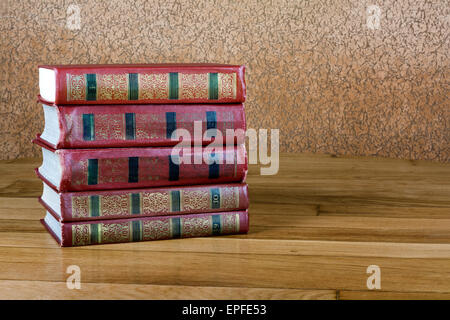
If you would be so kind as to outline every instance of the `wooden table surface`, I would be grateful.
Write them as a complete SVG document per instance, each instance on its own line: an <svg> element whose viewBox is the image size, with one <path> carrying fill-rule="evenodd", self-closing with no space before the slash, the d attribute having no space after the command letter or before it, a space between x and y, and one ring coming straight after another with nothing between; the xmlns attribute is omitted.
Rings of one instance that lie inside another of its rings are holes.
<svg viewBox="0 0 450 320"><path fill-rule="evenodd" d="M382 299L411 298L450 299L450 165L430 162L368 158L356 158L303 154L285 154L281 156L280 172L274 176L260 176L258 166L251 166L248 180L250 196L250 233L242 235L93 246L61 249L38 221L45 215L36 198L41 192L42 186L33 171L41 159L25 159L0 162L0 299L24 298L96 299L100 298L137 299ZM67 269L72 264L81 268L81 290L71 290L66 287ZM381 271L381 290L368 290L366 269L370 265L378 265Z"/></svg>

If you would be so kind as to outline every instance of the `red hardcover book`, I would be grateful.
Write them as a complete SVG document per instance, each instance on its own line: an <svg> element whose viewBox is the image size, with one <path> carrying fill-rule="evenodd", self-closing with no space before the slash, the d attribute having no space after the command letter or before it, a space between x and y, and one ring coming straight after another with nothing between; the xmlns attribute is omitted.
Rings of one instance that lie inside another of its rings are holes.
<svg viewBox="0 0 450 320"><path fill-rule="evenodd" d="M159 240L177 238L199 237L230 234L247 233L249 228L248 211L243 211L223 212L215 213L197 214L121 219L63 223L54 218L53 215L47 212L45 219L40 220L49 232L61 246L82 246L86 245L140 241Z"/></svg>
<svg viewBox="0 0 450 320"><path fill-rule="evenodd" d="M37 138L33 142L41 146L43 154L43 163L36 171L39 177L50 186L59 191L79 191L141 188L162 186L240 182L245 181L247 170L247 157L244 145L218 147L214 150L208 147L187 147L183 148L171 147L150 147L87 149L54 149L46 145L41 139Z"/></svg>
<svg viewBox="0 0 450 320"><path fill-rule="evenodd" d="M65 222L114 219L140 217L214 212L242 210L249 208L247 184L221 184L167 187L161 188L131 189L79 192L58 192L43 182L43 192L38 201L59 221Z"/></svg>
<svg viewBox="0 0 450 320"><path fill-rule="evenodd" d="M40 96L46 101L60 105L73 104L115 104L196 103L237 103L245 101L246 93L244 74L245 67L237 65L209 64L137 64L133 65L39 65L39 76Z"/></svg>
<svg viewBox="0 0 450 320"><path fill-rule="evenodd" d="M40 138L55 149L68 148L120 147L141 146L174 146L180 141L171 138L176 129L184 129L189 133L192 143L205 145L211 142L213 137L220 135L225 144L227 131L236 132L236 137L229 142L239 144L244 143L246 125L244 108L243 104L174 105L84 105L63 106L43 104L46 125ZM198 132L193 132L196 127ZM198 123L194 127L194 121Z"/></svg>

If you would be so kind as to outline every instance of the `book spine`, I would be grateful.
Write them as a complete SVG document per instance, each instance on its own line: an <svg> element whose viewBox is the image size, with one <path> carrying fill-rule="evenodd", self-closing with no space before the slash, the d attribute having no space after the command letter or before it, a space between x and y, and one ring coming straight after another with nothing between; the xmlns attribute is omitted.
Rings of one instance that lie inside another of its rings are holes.
<svg viewBox="0 0 450 320"><path fill-rule="evenodd" d="M124 219L108 221L83 222L73 223L62 223L62 236L61 246L80 246L100 244L130 242L196 237L244 233L248 232L248 210L241 211L201 214L183 215L134 219Z"/></svg>
<svg viewBox="0 0 450 320"><path fill-rule="evenodd" d="M244 144L236 146L221 146L214 149L197 147L188 147L181 150L177 148L179 155L174 157L174 148L120 148L98 149L62 149L56 150L63 162L62 179L58 191L80 191L140 188L163 186L241 182L245 180L247 169L247 158Z"/></svg>
<svg viewBox="0 0 450 320"><path fill-rule="evenodd" d="M69 104L117 104L190 103L237 103L245 101L246 90L244 76L245 66L223 66L207 67L179 66L170 68L132 67L128 68L100 67L95 69L79 67L70 68L63 68L53 67L56 72L56 104L64 105Z"/></svg>
<svg viewBox="0 0 450 320"><path fill-rule="evenodd" d="M189 134L192 143L205 145L211 142L213 137L221 135L225 144L227 130L237 134L232 143L240 144L244 142L246 125L244 108L243 104L234 104L232 105L123 105L99 106L56 106L59 114L61 133L59 143L54 148L79 148L112 147L157 146L173 146L179 143L179 140L172 139L172 135L176 129L182 129ZM209 134L203 134L208 130Z"/></svg>
<svg viewBox="0 0 450 320"><path fill-rule="evenodd" d="M56 109L58 121L59 133L59 137L58 141L56 145L52 145L51 143L48 144L52 146L52 147L56 149L58 148L65 143L65 133L67 129L66 128L63 120L64 116L64 114L60 108L56 107L55 106ZM40 134L36 135L39 136L40 136Z"/></svg>
<svg viewBox="0 0 450 320"><path fill-rule="evenodd" d="M61 221L65 222L114 219L184 214L241 210L249 209L247 184L221 184L219 185L212 185L172 188L157 188L88 192L61 193ZM50 211L47 204L42 204Z"/></svg>

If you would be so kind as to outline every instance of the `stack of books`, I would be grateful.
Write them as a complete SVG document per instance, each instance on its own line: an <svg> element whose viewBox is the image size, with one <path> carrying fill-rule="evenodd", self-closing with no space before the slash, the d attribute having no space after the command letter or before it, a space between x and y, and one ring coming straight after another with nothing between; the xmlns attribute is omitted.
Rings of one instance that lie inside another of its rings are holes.
<svg viewBox="0 0 450 320"><path fill-rule="evenodd" d="M141 65L83 65L39 66L40 103L44 106L45 130L32 141L42 147L43 163L35 172L43 182L43 192L39 200L47 211L43 224L61 246L72 246L243 233L248 232L248 195L245 180L247 172L247 157L244 140L246 126L244 107L246 92L243 66L211 64L145 64Z"/></svg>

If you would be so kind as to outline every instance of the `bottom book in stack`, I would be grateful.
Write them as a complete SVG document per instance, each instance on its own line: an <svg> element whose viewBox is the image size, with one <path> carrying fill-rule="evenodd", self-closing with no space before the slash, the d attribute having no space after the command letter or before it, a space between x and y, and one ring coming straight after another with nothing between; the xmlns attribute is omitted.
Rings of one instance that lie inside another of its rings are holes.
<svg viewBox="0 0 450 320"><path fill-rule="evenodd" d="M248 214L248 191L245 183L138 189L77 192L58 192L43 182L43 193L39 200L47 211L45 219L40 220L61 246L73 246L180 238L246 233L249 225Z"/></svg>

